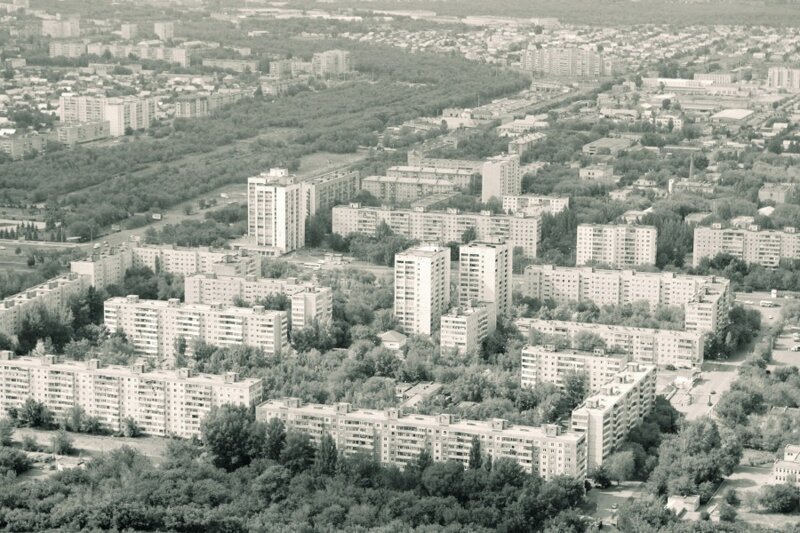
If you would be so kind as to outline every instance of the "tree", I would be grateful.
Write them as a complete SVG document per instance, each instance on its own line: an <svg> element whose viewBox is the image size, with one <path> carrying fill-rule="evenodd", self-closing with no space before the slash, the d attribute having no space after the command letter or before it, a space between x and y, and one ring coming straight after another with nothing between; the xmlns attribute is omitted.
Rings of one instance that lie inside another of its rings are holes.
<svg viewBox="0 0 800 533"><path fill-rule="evenodd" d="M462 234L462 238L461 239L462 243L467 244L477 239L477 230L472 226L468 227Z"/></svg>
<svg viewBox="0 0 800 533"><path fill-rule="evenodd" d="M482 465L482 461L481 442L478 436L473 436L470 452L468 466L469 469L472 470L480 469Z"/></svg>
<svg viewBox="0 0 800 533"><path fill-rule="evenodd" d="M612 479L609 475L607 468L605 464L601 464L595 468L592 472L590 472L589 476L594 482L597 486L604 489L609 487L612 483Z"/></svg>
<svg viewBox="0 0 800 533"><path fill-rule="evenodd" d="M720 504L718 509L719 517L720 521L725 522L734 522L737 515L736 510L729 504L724 502Z"/></svg>
<svg viewBox="0 0 800 533"><path fill-rule="evenodd" d="M759 504L769 512L786 514L796 512L800 506L800 491L794 486L787 484L780 484L776 485L767 485L762 488L759 497Z"/></svg>
<svg viewBox="0 0 800 533"><path fill-rule="evenodd" d="M32 307L24 314L18 334L18 352L28 354L34 349L40 340L50 339L55 351L60 353L65 345L72 339L73 334L71 313L65 308L52 309L40 304Z"/></svg>
<svg viewBox="0 0 800 533"><path fill-rule="evenodd" d="M315 450L308 434L295 431L288 431L286 437L286 443L280 455L280 462L288 469L295 474L306 470L313 464L315 455Z"/></svg>
<svg viewBox="0 0 800 533"><path fill-rule="evenodd" d="M12 448L2 447L0 450L0 476L5 477L12 473L15 476L21 474L30 469L32 465L30 460L24 452Z"/></svg>
<svg viewBox="0 0 800 533"><path fill-rule="evenodd" d="M57 432L51 439L51 452L56 455L71 455L74 451L74 439L70 436L62 429Z"/></svg>
<svg viewBox="0 0 800 533"><path fill-rule="evenodd" d="M619 509L617 515L617 528L621 531L658 531L673 523L677 522L677 518L674 513L666 508L660 500L652 496L644 496L622 504Z"/></svg>
<svg viewBox="0 0 800 533"><path fill-rule="evenodd" d="M319 446L316 452L315 467L318 472L323 475L333 475L336 470L338 455L336 445L332 437L328 433L324 433L321 437Z"/></svg>
<svg viewBox="0 0 800 533"><path fill-rule="evenodd" d="M0 446L11 446L13 438L14 428L12 421L7 418L2 418L4 419L0 419Z"/></svg>
<svg viewBox="0 0 800 533"><path fill-rule="evenodd" d="M28 398L20 409L16 412L16 416L18 424L24 427L48 428L52 425L53 419L52 413L44 404L39 402L32 398Z"/></svg>
<svg viewBox="0 0 800 533"><path fill-rule="evenodd" d="M213 464L228 471L235 470L248 464L251 460L250 451L250 445L251 427L253 420L247 407L239 405L224 405L220 407L216 407L211 410L201 425L202 440L213 456Z"/></svg>
<svg viewBox="0 0 800 533"><path fill-rule="evenodd" d="M604 465L608 475L609 479L614 480L618 483L632 479L635 471L635 459L632 451L624 451L614 453L604 460Z"/></svg>
<svg viewBox="0 0 800 533"><path fill-rule="evenodd" d="M264 445L264 456L269 459L275 461L279 460L281 453L285 447L286 437L285 425L279 418L274 418L269 420L266 426Z"/></svg>
<svg viewBox="0 0 800 533"><path fill-rule="evenodd" d="M137 437L141 435L141 429L136 422L132 417L126 417L121 420L120 427L120 432L123 437L129 438L133 438Z"/></svg>

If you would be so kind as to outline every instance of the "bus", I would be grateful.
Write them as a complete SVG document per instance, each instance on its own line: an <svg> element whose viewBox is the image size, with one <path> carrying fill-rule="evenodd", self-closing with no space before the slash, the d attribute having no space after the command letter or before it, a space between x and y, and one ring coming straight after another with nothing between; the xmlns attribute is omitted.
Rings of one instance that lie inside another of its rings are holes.
<svg viewBox="0 0 800 533"><path fill-rule="evenodd" d="M760 307L769 308L777 307L779 306L775 303L769 300L763 300L759 302Z"/></svg>

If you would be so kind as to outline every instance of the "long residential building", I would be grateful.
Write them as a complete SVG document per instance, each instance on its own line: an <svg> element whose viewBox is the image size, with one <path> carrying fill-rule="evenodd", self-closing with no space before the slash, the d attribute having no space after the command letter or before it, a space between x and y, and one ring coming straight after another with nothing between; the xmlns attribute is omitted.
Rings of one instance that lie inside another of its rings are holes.
<svg viewBox="0 0 800 533"><path fill-rule="evenodd" d="M654 226L618 225L580 224L577 229L576 265L601 264L617 268L629 268L646 265L654 265L656 261L657 230Z"/></svg>
<svg viewBox="0 0 800 533"><path fill-rule="evenodd" d="M193 357L195 341L200 341L219 347L242 345L260 348L268 355L279 355L288 349L288 323L287 312L281 311L265 310L263 306L248 308L218 305L192 304L181 303L178 299L162 300L143 300L134 295L107 299L104 304L104 322L109 331L123 331L139 354L155 359L173 359L181 354L179 345L185 342L184 355Z"/></svg>
<svg viewBox="0 0 800 533"><path fill-rule="evenodd" d="M49 57L53 58L58 57L77 58L87 54L87 46L84 42L72 41L60 41L54 40L49 42Z"/></svg>
<svg viewBox="0 0 800 533"><path fill-rule="evenodd" d="M586 474L585 435L581 433L562 433L558 425L532 426L511 425L504 419L493 419L488 421L460 420L449 414L431 415L402 415L396 408L383 411L353 409L350 404L303 404L298 398L284 398L264 402L256 408L256 420L267 421L275 418L283 421L288 429L308 433L314 443L319 443L324 434L330 435L344 454L366 453L371 455L385 465L394 465L401 468L416 461L423 451L427 451L433 460L439 462L453 460L468 465L473 439L478 438L485 459L497 460L507 458L517 462L525 472L536 474L547 481L561 475L583 480Z"/></svg>
<svg viewBox="0 0 800 533"><path fill-rule="evenodd" d="M524 295L542 300L551 299L559 303L590 301L599 306L608 305L622 305L646 301L654 311L658 306L683 306L685 315L685 331L716 332L727 324L727 319L733 300L729 280L722 277L685 275L668 272L649 273L630 270L604 270L587 267L558 267L551 265L530 265L525 271Z"/></svg>
<svg viewBox="0 0 800 533"><path fill-rule="evenodd" d="M12 337L17 334L25 317L31 310L40 305L52 311L66 308L67 303L70 297L79 294L90 286L87 278L74 273L68 273L51 279L43 283L27 289L19 293L4 298L0 303L0 334Z"/></svg>
<svg viewBox="0 0 800 533"><path fill-rule="evenodd" d="M429 196L454 192L456 188L453 182L446 179L411 177L369 176L362 179L362 188L383 202L394 203L408 202Z"/></svg>
<svg viewBox="0 0 800 533"><path fill-rule="evenodd" d="M305 199L307 216L312 216L321 210L326 210L340 204L347 203L357 196L361 188L361 180L359 170L342 169L324 173L308 178L301 182L301 186Z"/></svg>
<svg viewBox="0 0 800 533"><path fill-rule="evenodd" d="M84 259L71 262L71 272L87 277L89 284L99 288L104 288L109 285L123 283L127 269L134 267L146 267L156 272L165 272L186 276L198 274L214 274L222 276L261 276L261 257L240 255L228 250L217 250L206 247L185 248L168 245L159 246L143 245L128 246L123 245L90 256Z"/></svg>
<svg viewBox="0 0 800 533"><path fill-rule="evenodd" d="M539 215L544 213L557 214L569 208L569 197L563 197L532 195L515 195L513 196L503 196L502 199L503 210L508 213L522 212L528 214L535 215Z"/></svg>
<svg viewBox="0 0 800 533"><path fill-rule="evenodd" d="M196 374L187 369L146 371L143 364L135 364L130 367L116 365L102 366L96 358L85 361L60 361L53 355L34 357L14 357L13 352L0 352L0 410L5 413L9 408L21 408L27 399L31 398L42 403L60 420L72 407L81 407L87 416L96 417L104 428L113 431L122 430L125 419L132 419L144 434L188 438L200 436L201 424L212 408L228 404L249 406L261 402L263 385L260 379L240 379L236 373L230 372L224 375Z"/></svg>
<svg viewBox="0 0 800 533"><path fill-rule="evenodd" d="M91 43L87 45L87 53L91 55L102 56L107 52L114 58L126 58L132 55L141 59L159 60L171 63L176 63L184 67L189 67L189 59L188 50L184 48L142 45L105 43Z"/></svg>
<svg viewBox="0 0 800 533"><path fill-rule="evenodd" d="M571 413L571 431L586 434L587 460L587 470L591 471L602 463L627 436L631 429L641 423L654 407L656 392L656 367L629 362L624 371L617 374L612 381L603 385L600 391L591 395Z"/></svg>
<svg viewBox="0 0 800 533"><path fill-rule="evenodd" d="M285 295L289 298L291 305L289 316L289 323L292 329L301 329L316 324L329 324L332 319L332 290L328 287L321 287L309 282L301 282L294 278L275 279L269 278L257 278L253 276L219 276L215 274L200 274L185 278L184 284L185 302L189 304L213 304L234 305L240 303L252 305L278 294Z"/></svg>
<svg viewBox="0 0 800 533"><path fill-rule="evenodd" d="M792 68L780 66L777 66L768 68L767 79L767 87L774 89L782 89L791 92L800 92L800 68Z"/></svg>
<svg viewBox="0 0 800 533"><path fill-rule="evenodd" d="M703 362L705 339L705 333L693 331L682 331L633 327L592 323L520 318L515 321L516 328L533 343L537 334L556 335L569 341L571 346L575 347L575 341L579 334L592 334L602 339L608 351L629 355L631 361L663 367L669 365L679 368L690 368L699 367Z"/></svg>
<svg viewBox="0 0 800 533"><path fill-rule="evenodd" d="M63 94L59 100L59 112L61 121L65 124L108 121L109 134L113 136L124 136L128 130L148 129L155 117L156 103L155 98L143 98L131 96L109 98L102 96Z"/></svg>
<svg viewBox="0 0 800 533"><path fill-rule="evenodd" d="M433 246L416 246L395 255L394 276L394 309L395 317L406 333L431 335L439 326L441 317L450 305L450 251L449 247Z"/></svg>
<svg viewBox="0 0 800 533"><path fill-rule="evenodd" d="M747 263L756 264L769 268L776 268L782 259L800 259L800 233L793 227L787 227L782 230L762 230L758 226L752 225L746 229L734 228L723 228L719 223L709 227L696 227L694 231L693 265L697 267L704 258L712 258L719 254L727 254L737 258Z"/></svg>
<svg viewBox="0 0 800 533"><path fill-rule="evenodd" d="M522 66L524 70L544 74L549 76L568 77L599 77L610 76L616 73L617 69L615 62L596 50L571 47L555 48L557 47L541 48L532 43L522 55Z"/></svg>
<svg viewBox="0 0 800 533"><path fill-rule="evenodd" d="M386 207L363 207L359 204L353 203L348 206L337 206L332 209L333 232L342 235L356 233L374 235L382 222L386 223L395 233L424 242L436 242L444 244L450 242L460 242L466 229L474 228L477 240L505 239L513 248L520 247L526 257L537 258L538 246L541 240L541 218L537 216L527 216L522 213L511 215L496 215L489 211L475 212L462 212L457 209L448 209L444 211L427 211L423 208L405 209L394 209Z"/></svg>
<svg viewBox="0 0 800 533"><path fill-rule="evenodd" d="M483 166L483 160L455 159L428 157L422 152L414 150L410 150L407 155L407 164L409 167L428 168L438 170L460 170L469 172L471 174L481 174Z"/></svg>
<svg viewBox="0 0 800 533"><path fill-rule="evenodd" d="M616 375L624 369L628 361L626 355L606 353L603 349L597 349L591 352L569 349L558 349L552 345L537 346L527 345L521 350L521 369L520 374L522 387L532 387L541 383L549 383L564 389L564 378L570 374L584 374L587 379L588 388L590 392L597 392Z"/></svg>
<svg viewBox="0 0 800 533"><path fill-rule="evenodd" d="M336 76L348 73L352 71L352 66L351 55L349 51L339 50L330 50L313 54L312 61L312 65L313 73L317 76L323 77L328 76Z"/></svg>
<svg viewBox="0 0 800 533"><path fill-rule="evenodd" d="M244 98L247 94L243 91L221 91L210 94L179 97L175 104L175 114L176 118L195 118L208 116L224 106L234 103Z"/></svg>
<svg viewBox="0 0 800 533"><path fill-rule="evenodd" d="M475 177L480 175L482 171L483 163L479 162L469 161L470 165L462 167L460 166L451 167L430 165L426 166L419 165L397 166L391 167L386 170L386 178L412 179L429 180L443 180L452 183L453 187L457 189L467 189ZM441 160L444 161L456 161L454 160Z"/></svg>

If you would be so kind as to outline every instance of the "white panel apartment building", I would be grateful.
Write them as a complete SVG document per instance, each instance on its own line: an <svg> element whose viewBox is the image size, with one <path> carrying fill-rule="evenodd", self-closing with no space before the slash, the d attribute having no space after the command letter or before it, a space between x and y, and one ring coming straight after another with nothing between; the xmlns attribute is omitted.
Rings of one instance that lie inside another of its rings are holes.
<svg viewBox="0 0 800 533"><path fill-rule="evenodd" d="M707 257L712 258L719 254L729 254L747 263L756 264L769 268L778 267L782 259L800 259L800 235L794 227L787 227L782 230L762 230L757 226L751 226L746 229L732 228L724 228L719 224L715 224L710 227L696 227L694 231L693 266L697 267L703 259Z"/></svg>
<svg viewBox="0 0 800 533"><path fill-rule="evenodd" d="M185 304L176 299L166 301L154 300L142 300L137 295L107 299L104 304L104 320L109 332L120 330L124 332L139 354L155 359L174 359L177 355L177 345L180 338L186 340L186 356L192 356L194 341L199 340L211 345L220 347L242 345L262 348L267 355L279 355L288 349L288 321L286 312L266 310L261 306L243 308L218 305Z"/></svg>
<svg viewBox="0 0 800 533"><path fill-rule="evenodd" d="M511 215L494 215L491 211L473 212L462 212L457 209L448 209L444 211L428 211L420 207L412 209L396 209L385 207L363 207L355 202L347 206L337 206L332 209L333 232L344 236L354 233L374 235L381 222L385 222L395 233L424 242L437 242L443 244L454 241L461 242L464 231L471 228L475 229L478 240L486 240L503 239L513 247L521 247L526 257L537 258L538 246L541 240L541 218L537 216L527 216L522 213Z"/></svg>
<svg viewBox="0 0 800 533"><path fill-rule="evenodd" d="M351 56L349 51L339 50L330 50L313 54L312 59L312 65L313 71L316 76L334 76L347 73L352 70Z"/></svg>
<svg viewBox="0 0 800 533"><path fill-rule="evenodd" d="M624 369L628 361L626 355L616 354L608 354L599 349L592 352L581 351L570 349L557 349L553 345L537 346L526 345L521 352L521 387L533 387L540 383L550 383L564 389L564 377L570 373L586 374L589 392L598 392L602 386L613 379L618 373Z"/></svg>
<svg viewBox="0 0 800 533"><path fill-rule="evenodd" d="M721 277L684 275L668 272L649 273L630 270L601 270L588 267L556 267L552 265L531 265L525 269L524 295L542 300L552 299L559 303L591 301L597 305L621 305L644 301L653 309L660 305L671 306L683 306L685 314L685 331L714 332L725 326L733 299L729 280Z"/></svg>
<svg viewBox="0 0 800 533"><path fill-rule="evenodd" d="M121 284L124 280L125 272L132 267L146 267L156 272L166 272L186 276L204 273L232 276L261 275L261 257L237 255L228 250L216 250L205 247L191 248L181 248L173 246L129 246L116 247L91 256L85 259L71 262L71 272L88 277L90 285L100 288L113 284Z"/></svg>
<svg viewBox="0 0 800 533"><path fill-rule="evenodd" d="M90 286L87 278L73 273L69 273L51 279L41 284L29 288L22 292L7 297L0 302L0 333L12 337L17 334L27 313L37 306L42 305L51 311L65 308L70 296L79 294Z"/></svg>
<svg viewBox="0 0 800 533"><path fill-rule="evenodd" d="M394 309L395 317L402 326L406 334L420 334L431 335L440 324L441 317L450 305L450 251L449 247L431 246L417 246L395 255L394 278Z"/></svg>
<svg viewBox="0 0 800 533"><path fill-rule="evenodd" d="M67 94L60 96L60 119L65 123L105 121L109 123L110 132L111 136L124 136L128 127L133 130L148 129L155 117L156 107L156 100L152 98L143 98L132 96L109 98L102 96L93 96Z"/></svg>
<svg viewBox="0 0 800 533"><path fill-rule="evenodd" d="M478 162L470 161L469 168L455 167L455 168L427 166L396 166L388 168L386 172L386 178L395 178L407 180L415 179L422 180L443 180L451 183L454 188L460 188L464 189L469 187L473 177L481 174L483 163L479 161Z"/></svg>
<svg viewBox="0 0 800 533"><path fill-rule="evenodd" d="M494 305L482 305L480 306L463 308L455 307L441 317L440 344L443 351L447 349L455 349L461 355L475 352L479 347L482 340L496 330L496 319Z"/></svg>
<svg viewBox="0 0 800 533"><path fill-rule="evenodd" d="M628 268L644 265L654 265L656 260L657 229L652 226L580 224L577 229L576 265L599 264L607 265L617 268Z"/></svg>
<svg viewBox="0 0 800 533"><path fill-rule="evenodd" d="M578 333L590 333L598 336L606 343L607 351L629 355L632 361L646 364L662 366L671 365L677 368L693 368L702 364L704 354L705 334L697 331L681 331L632 327L591 323L521 318L514 322L520 332L531 340L534 332L547 335L556 335L566 338L572 346Z"/></svg>
<svg viewBox="0 0 800 533"><path fill-rule="evenodd" d="M325 405L319 404L303 404L295 397L267 401L256 407L256 417L260 422L276 418L284 421L287 428L309 434L313 442L318 443L324 433L328 433L335 441L338 449L347 455L358 453L371 454L385 465L395 465L401 468L417 460L422 450L427 450L436 462L455 460L467 466L474 436L480 440L482 452L493 459L508 458L517 462L525 472L539 474L545 481L561 475L583 480L586 474L585 437L582 433L562 433L557 425L533 426L515 426L500 418L488 421L458 420L450 414L401 416L397 409L381 410L355 410L348 404Z"/></svg>
<svg viewBox="0 0 800 533"><path fill-rule="evenodd" d="M509 244L475 241L459 247L458 298L459 305L465 307L479 303L493 304L496 309L496 315L510 317L512 306L512 268L513 250Z"/></svg>
<svg viewBox="0 0 800 533"><path fill-rule="evenodd" d="M624 371L616 375L612 381L604 385L601 390L588 398L572 412L571 425L572 431L584 433L586 437L587 457L587 470L591 471L605 460L628 434L631 429L642 422L651 411L654 405L656 393L656 367L629 363Z"/></svg>
<svg viewBox="0 0 800 533"><path fill-rule="evenodd" d="M359 171L347 170L337 170L304 180L301 184L306 204L306 216L312 216L320 210L325 210L341 203L347 203L357 195L361 188L361 180Z"/></svg>
<svg viewBox="0 0 800 533"><path fill-rule="evenodd" d="M332 290L328 287L321 287L308 282L300 282L295 278L274 279L270 278L257 278L253 276L218 276L214 274L201 274L184 278L184 300L188 304L214 304L233 305L240 301L252 305L273 295L285 294L291 300L291 311L289 315L289 324L294 330L310 326L314 323L327 324L332 321Z"/></svg>
<svg viewBox="0 0 800 533"><path fill-rule="evenodd" d="M482 189L481 202L486 203L493 197L500 201L505 196L513 196L520 195L522 191L522 175L520 171L520 157L517 155L500 155L488 159L483 165L482 172Z"/></svg>
<svg viewBox="0 0 800 533"><path fill-rule="evenodd" d="M791 92L800 92L800 69L776 66L768 68L767 81L767 87L774 89L782 89Z"/></svg>
<svg viewBox="0 0 800 533"><path fill-rule="evenodd" d="M569 208L569 197L562 197L531 195L518 195L514 196L503 196L502 200L503 210L508 213L523 212L527 214L539 215L544 213L557 214Z"/></svg>
<svg viewBox="0 0 800 533"><path fill-rule="evenodd" d="M248 179L248 236L254 238L256 245L272 251L272 255L281 255L304 247L305 239L306 199L303 194L301 184L284 169L272 169L267 173Z"/></svg>
<svg viewBox="0 0 800 533"><path fill-rule="evenodd" d="M0 410L5 413L8 408L20 408L29 397L43 403L60 419L71 407L80 406L88 416L97 417L105 428L116 431L121 429L121 422L126 418L132 418L145 434L189 438L200 435L200 424L212 408L227 404L248 406L261 402L263 385L260 379L240 379L236 373L231 372L224 375L194 374L188 369L145 371L143 364L135 364L130 367L111 365L102 367L96 359L85 361L58 361L55 356L47 355L40 357L14 357L11 352L0 352Z"/></svg>

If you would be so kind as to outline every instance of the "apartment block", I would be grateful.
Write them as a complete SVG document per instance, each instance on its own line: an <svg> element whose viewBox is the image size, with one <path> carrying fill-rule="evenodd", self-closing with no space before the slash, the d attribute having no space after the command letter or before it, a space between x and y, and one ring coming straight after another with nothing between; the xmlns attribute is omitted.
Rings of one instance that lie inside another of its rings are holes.
<svg viewBox="0 0 800 533"><path fill-rule="evenodd" d="M317 76L321 77L330 76L336 76L348 73L352 71L352 65L350 52L342 50L330 50L328 51L313 54L312 63L313 73Z"/></svg>
<svg viewBox="0 0 800 533"><path fill-rule="evenodd" d="M559 47L541 48L532 43L522 55L522 65L524 70L540 73L550 76L567 77L598 77L611 76L617 72L617 67L614 61L593 49L588 49L572 47Z"/></svg>
<svg viewBox="0 0 800 533"><path fill-rule="evenodd" d="M520 160L518 155L500 155L488 159L484 164L482 170L482 194L481 199L483 203L486 203L492 198L499 200L504 196L512 196L521 194L522 176L520 170Z"/></svg>
<svg viewBox="0 0 800 533"><path fill-rule="evenodd" d="M767 75L767 87L772 89L785 90L789 92L800 92L800 68L776 67L769 67Z"/></svg>
<svg viewBox="0 0 800 533"><path fill-rule="evenodd" d="M615 268L628 268L646 265L654 265L656 260L657 238L657 230L654 226L581 224L577 227L577 242L576 265L599 264L611 266Z"/></svg>
<svg viewBox="0 0 800 533"><path fill-rule="evenodd" d="M448 209L444 211L427 211L422 207L411 209L395 209L387 207L363 207L355 202L347 206L337 206L332 209L333 232L342 235L356 233L374 235L381 222L385 222L395 233L424 242L433 242L444 243L461 241L465 231L474 227L478 241L504 239L512 248L521 247L525 256L536 258L541 237L541 218L537 216L526 216L523 212L512 215L495 215L491 211L473 212L462 212L457 209Z"/></svg>
<svg viewBox="0 0 800 533"><path fill-rule="evenodd" d="M221 91L205 95L179 97L175 104L175 114L176 118L196 118L208 116L225 106L237 102L246 96L246 93L242 91Z"/></svg>
<svg viewBox="0 0 800 533"><path fill-rule="evenodd" d="M110 123L106 121L97 121L73 124L66 124L55 127L51 134L52 139L66 146L73 146L107 138L111 135L110 130Z"/></svg>
<svg viewBox="0 0 800 533"><path fill-rule="evenodd" d="M361 180L359 171L353 170L336 170L305 179L301 184L306 206L306 216L312 216L321 210L327 210L338 204L347 203L357 196L361 188Z"/></svg>
<svg viewBox="0 0 800 533"><path fill-rule="evenodd" d="M42 151L50 137L49 135L29 134L15 134L17 135L0 136L0 151L9 157L14 160L22 159L26 156L38 153Z"/></svg>
<svg viewBox="0 0 800 533"><path fill-rule="evenodd" d="M49 42L49 57L53 58L57 57L76 58L86 55L87 51L86 43L74 41L58 41L54 40Z"/></svg>
<svg viewBox="0 0 800 533"><path fill-rule="evenodd" d="M509 154L512 154L521 157L547 136L541 133L527 133L529 134L522 135L509 141L507 150Z"/></svg>
<svg viewBox="0 0 800 533"><path fill-rule="evenodd" d="M587 267L556 267L552 265L531 265L525 269L524 295L542 300L551 299L559 303L591 301L597 305L622 305L646 301L654 311L659 305L670 306L683 306L685 313L685 327L686 331L715 332L727 323L727 316L733 301L729 280L721 277L684 275L668 272L647 273L630 270L604 270Z"/></svg>
<svg viewBox="0 0 800 533"><path fill-rule="evenodd" d="M262 306L246 308L219 305L191 304L181 303L178 299L162 300L141 300L137 295L107 299L104 304L104 321L109 331L123 331L139 354L156 359L174 359L178 354L178 345L180 338L187 342L185 355L192 356L195 340L219 347L243 345L261 348L267 355L278 355L288 350L288 320L286 312L267 310Z"/></svg>
<svg viewBox="0 0 800 533"><path fill-rule="evenodd" d="M480 175L483 166L483 162L469 162L472 164L467 167L458 166L451 168L447 167L427 166L396 166L388 168L386 172L386 178L430 180L443 180L452 183L454 188L461 189L465 189L469 187L474 177Z"/></svg>
<svg viewBox="0 0 800 533"><path fill-rule="evenodd" d="M89 286L87 278L73 273L68 273L51 279L43 283L27 289L21 292L7 297L0 301L0 333L9 337L15 336L18 332L26 315L34 308L41 305L50 310L57 310L65 308L70 297L79 294Z"/></svg>
<svg viewBox="0 0 800 533"><path fill-rule="evenodd" d="M475 241L459 247L458 298L459 305L466 307L480 303L494 306L497 316L511 317L512 301L513 249L509 244L502 242L487 242Z"/></svg>
<svg viewBox="0 0 800 533"><path fill-rule="evenodd" d="M115 137L125 135L127 131L148 129L155 117L156 105L156 100L153 98L142 98L130 96L106 99L103 119L109 122L110 134Z"/></svg>
<svg viewBox="0 0 800 533"><path fill-rule="evenodd" d="M133 267L147 267L156 272L162 271L185 276L206 273L215 273L219 275L261 275L261 258L256 255L244 255L229 250L215 249L207 247L179 247L172 245L153 246L149 245L132 247Z"/></svg>
<svg viewBox="0 0 800 533"><path fill-rule="evenodd" d="M79 95L70 93L65 93L60 96L59 101L59 117L62 124L105 121L105 108L106 98L102 96Z"/></svg>
<svg viewBox="0 0 800 533"><path fill-rule="evenodd" d="M302 185L284 169L270 169L269 172L248 179L248 236L255 240L256 245L272 251L273 255L281 255L305 247L306 200L302 192Z"/></svg>
<svg viewBox="0 0 800 533"><path fill-rule="evenodd" d="M440 324L441 317L450 304L450 248L430 245L413 247L395 255L394 276L394 314L406 334L420 334L431 335Z"/></svg>
<svg viewBox="0 0 800 533"><path fill-rule="evenodd" d="M213 304L234 305L238 302L254 305L270 296L281 294L285 295L291 300L291 308L289 316L289 324L292 329L301 329L314 323L327 324L332 321L332 290L328 287L323 287L307 282L301 282L294 278L275 279L269 278L257 278L253 276L219 276L215 274L200 274L184 278L185 303L190 304Z"/></svg>
<svg viewBox="0 0 800 533"><path fill-rule="evenodd" d="M240 379L234 371L223 375L197 374L187 369L146 371L143 364L135 364L130 367L116 365L102 366L96 358L86 361L59 361L55 356L47 355L40 357L14 357L12 352L0 352L0 409L4 412L10 408L20 408L28 398L32 398L44 404L60 419L71 407L82 407L87 416L97 417L105 429L120 431L123 419L132 418L145 434L159 436L195 437L200 435L202 422L212 408L227 404L248 406L261 402L263 385L260 379Z"/></svg>
<svg viewBox="0 0 800 533"><path fill-rule="evenodd" d="M588 143L582 147L582 153L593 156L606 154L611 155L616 155L632 146L634 142L630 139L626 138L618 138L604 137Z"/></svg>
<svg viewBox="0 0 800 533"><path fill-rule="evenodd" d="M122 23L120 29L120 35L122 39L128 40L132 40L136 38L138 34L138 27L136 24L128 23Z"/></svg>
<svg viewBox="0 0 800 533"><path fill-rule="evenodd" d="M602 463L626 437L631 429L642 422L653 409L656 393L656 367L629 362L624 371L617 374L612 381L602 386L601 390L588 398L572 412L571 423L572 431L585 434L587 450L587 470L591 471Z"/></svg>
<svg viewBox="0 0 800 533"><path fill-rule="evenodd" d="M410 177L369 176L362 179L362 189L367 191L382 202L393 203L401 203L408 202L434 195L451 193L455 191L455 185L450 181L445 179Z"/></svg>
<svg viewBox="0 0 800 533"><path fill-rule="evenodd" d="M166 41L170 40L174 38L174 22L154 22L154 32L158 37L161 41Z"/></svg>
<svg viewBox="0 0 800 533"><path fill-rule="evenodd" d="M563 197L532 195L516 195L512 196L502 196L503 210L507 213L513 213L522 212L529 215L540 215L545 213L556 214L564 211L569 208L569 197Z"/></svg>
<svg viewBox="0 0 800 533"><path fill-rule="evenodd" d="M766 183L758 190L758 201L763 202L769 201L777 204L783 204L791 202L795 194L795 184L791 183Z"/></svg>
<svg viewBox="0 0 800 533"><path fill-rule="evenodd" d="M208 68L230 70L240 73L250 72L255 73L259 71L259 60L223 59L204 58L202 60L202 66Z"/></svg>
<svg viewBox="0 0 800 533"><path fill-rule="evenodd" d="M520 318L515 321L515 325L522 334L532 342L535 334L554 335L567 339L573 348L578 334L592 334L604 340L608 352L626 354L635 362L663 367L669 365L679 368L691 368L698 367L703 363L705 334L697 331L681 331L633 327L592 323Z"/></svg>
<svg viewBox="0 0 800 533"><path fill-rule="evenodd" d="M97 43L89 43L87 46L87 53L91 55L104 56L106 52L115 58L125 58L132 56L142 59L158 60L177 64L184 67L189 67L189 59L188 50L184 48L156 46L150 46L146 44Z"/></svg>
<svg viewBox="0 0 800 533"><path fill-rule="evenodd" d="M416 150L410 150L407 155L407 165L411 167L416 167L429 168L437 170L460 170L467 171L471 174L480 174L482 170L484 161L480 160L452 159L427 157L424 153Z"/></svg>
<svg viewBox="0 0 800 533"><path fill-rule="evenodd" d="M80 19L76 17L72 17L64 19L58 18L52 19L42 19L42 35L57 39L63 39L76 38L80 37L81 32L80 25Z"/></svg>
<svg viewBox="0 0 800 533"><path fill-rule="evenodd" d="M719 254L728 254L745 262L771 268L777 267L783 259L800 259L800 235L794 227L787 227L782 230L762 230L758 225L750 225L746 229L736 228L725 228L718 222L709 227L696 227L694 231L693 264L696 268L705 257L712 258Z"/></svg>
<svg viewBox="0 0 800 533"><path fill-rule="evenodd" d="M596 349L591 352L568 349L558 349L552 345L535 346L527 345L521 350L521 387L533 387L541 383L549 383L563 389L565 376L572 374L585 374L590 392L597 392L616 375L624 369L628 361L626 355L606 353L603 349Z"/></svg>
<svg viewBox="0 0 800 533"><path fill-rule="evenodd" d="M583 480L586 474L585 435L578 433L562 433L558 425L532 426L515 426L502 419L493 419L488 421L460 420L449 414L433 415L401 415L397 408L383 411L353 409L350 404L342 403L333 405L303 404L298 398L284 398L264 402L256 408L256 420L267 421L275 418L283 421L288 429L308 433L313 441L318 444L323 434L330 434L343 454L368 453L385 465L394 465L401 468L417 460L422 450L427 450L435 462L455 460L467 466L474 437L480 440L482 453L494 461L503 458L514 460L528 473L535 473L547 481L561 475Z"/></svg>
<svg viewBox="0 0 800 533"><path fill-rule="evenodd" d="M491 305L479 305L474 307L455 307L441 316L440 329L440 345L442 349L455 349L459 355L476 352L479 348L481 341L496 330L496 322L495 307Z"/></svg>

